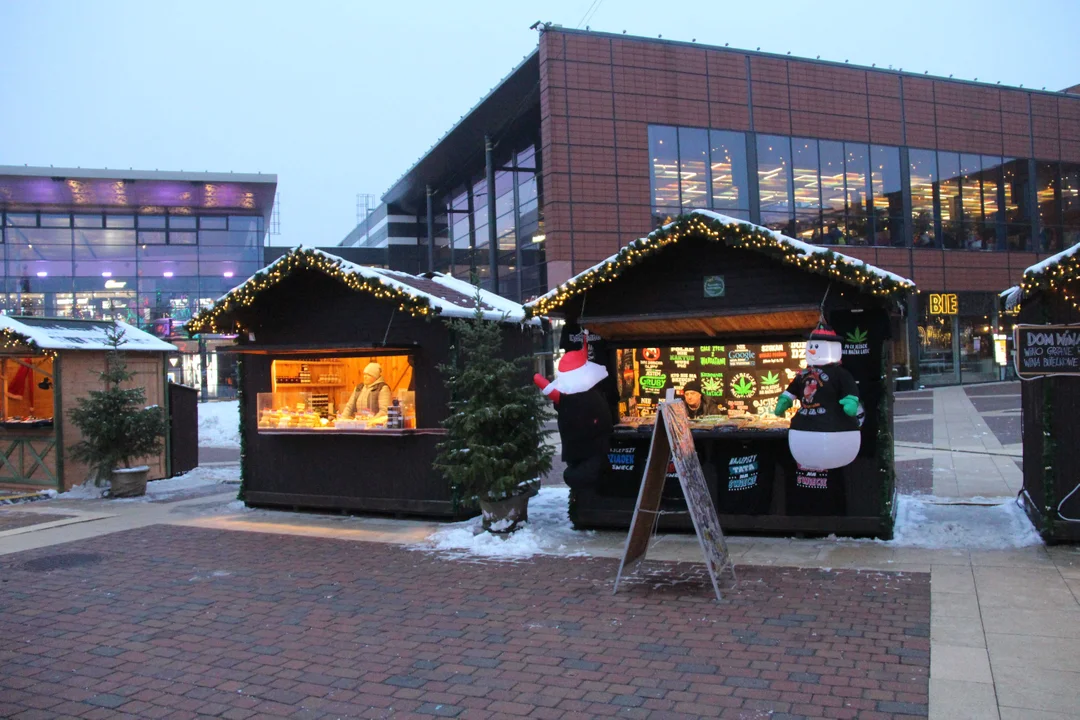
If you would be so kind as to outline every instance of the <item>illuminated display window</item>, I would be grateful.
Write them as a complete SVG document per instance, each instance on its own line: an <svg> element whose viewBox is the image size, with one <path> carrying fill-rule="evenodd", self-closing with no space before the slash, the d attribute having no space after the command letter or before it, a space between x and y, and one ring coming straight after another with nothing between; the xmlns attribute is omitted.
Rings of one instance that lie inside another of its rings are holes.
<svg viewBox="0 0 1080 720"><path fill-rule="evenodd" d="M416 428L416 415L412 359L407 355L380 355L338 358L312 357L274 360L271 365L272 392L258 394L259 431L288 430L303 430L337 432Z"/></svg>
<svg viewBox="0 0 1080 720"><path fill-rule="evenodd" d="M617 381L619 392L619 413L622 424L650 423L669 388L686 401L691 420L700 425L723 427L772 429L788 427L788 419L773 416L777 400L799 370L805 366L805 341L763 343L734 343L682 346L629 348L616 350Z"/></svg>

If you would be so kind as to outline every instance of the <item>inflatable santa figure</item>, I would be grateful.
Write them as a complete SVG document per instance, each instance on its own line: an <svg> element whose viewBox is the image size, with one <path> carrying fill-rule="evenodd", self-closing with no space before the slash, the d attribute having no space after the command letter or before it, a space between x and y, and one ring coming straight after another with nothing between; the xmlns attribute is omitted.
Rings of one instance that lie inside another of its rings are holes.
<svg viewBox="0 0 1080 720"><path fill-rule="evenodd" d="M556 379L550 382L540 374L534 375L534 382L555 405L559 432L562 443L562 459L567 465L563 478L570 488L595 483L606 465L612 431L611 411L599 385L608 375L607 367L588 361L587 334L585 334L581 349L567 352L560 360Z"/></svg>
<svg viewBox="0 0 1080 720"><path fill-rule="evenodd" d="M810 335L806 351L807 367L799 372L778 400L775 415L782 416L798 399L800 406L791 421L788 437L790 449L795 460L806 469L824 470L846 466L856 458L860 447L861 437L858 418L860 407L857 384L853 376L841 366L842 345L840 337L822 321Z"/></svg>

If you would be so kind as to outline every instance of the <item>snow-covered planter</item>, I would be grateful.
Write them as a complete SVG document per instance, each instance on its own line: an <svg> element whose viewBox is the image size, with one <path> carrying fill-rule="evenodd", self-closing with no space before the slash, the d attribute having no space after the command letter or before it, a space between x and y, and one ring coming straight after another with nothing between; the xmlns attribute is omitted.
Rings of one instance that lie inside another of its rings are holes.
<svg viewBox="0 0 1080 720"><path fill-rule="evenodd" d="M111 475L110 486L106 496L115 498L134 497L145 495L150 467L145 465L135 467L114 469Z"/></svg>

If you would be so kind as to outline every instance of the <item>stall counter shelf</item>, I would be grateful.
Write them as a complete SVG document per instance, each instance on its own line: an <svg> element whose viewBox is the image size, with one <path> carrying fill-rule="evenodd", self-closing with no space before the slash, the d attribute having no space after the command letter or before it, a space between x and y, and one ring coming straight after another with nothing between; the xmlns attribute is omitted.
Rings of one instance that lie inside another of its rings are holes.
<svg viewBox="0 0 1080 720"><path fill-rule="evenodd" d="M267 435L353 435L386 436L427 435L445 435L447 431L442 428L400 428L396 429L380 428L335 428L331 427L319 428L314 427L308 428L295 427L297 428L259 428L259 433Z"/></svg>

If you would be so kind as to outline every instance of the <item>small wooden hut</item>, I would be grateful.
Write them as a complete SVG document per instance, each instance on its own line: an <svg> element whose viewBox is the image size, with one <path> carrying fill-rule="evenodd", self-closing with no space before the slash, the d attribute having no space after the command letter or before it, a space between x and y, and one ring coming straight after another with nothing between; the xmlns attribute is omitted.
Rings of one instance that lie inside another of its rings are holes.
<svg viewBox="0 0 1080 720"><path fill-rule="evenodd" d="M91 390L102 389L99 373L105 370L108 345L107 330L115 326L123 328L125 341L121 348L125 355L129 370L136 374L129 386L145 388L148 404L167 408L166 371L168 353L177 352L174 346L122 322L15 316L0 316L0 377L4 389L0 409L0 487L27 490L55 489L62 492L86 481L89 475L87 466L71 458L67 450L81 439L81 434L68 417L68 410ZM149 480L169 477L168 442L161 453L143 460L150 467Z"/></svg>
<svg viewBox="0 0 1080 720"><path fill-rule="evenodd" d="M1021 382L1023 462L1023 487L1021 498L1027 514L1044 539L1051 543L1080 541L1080 474L1076 469L1080 464L1080 427L1075 414L1080 404L1080 247L1079 243L1026 269L1020 286L1011 289L1006 298L1006 308L1018 312L1013 339L1013 362Z"/></svg>
<svg viewBox="0 0 1080 720"><path fill-rule="evenodd" d="M724 527L730 531L891 536L894 516L894 478L892 424L891 338L897 335L904 297L915 288L912 282L857 259L708 211L694 211L628 246L525 306L532 315L562 317L570 329L563 337L579 337L583 328L596 340L597 362L607 362L612 380L607 388L616 425L608 471L595 486L573 489L570 515L578 527L627 527L637 498L658 401L671 389L680 397L690 388L698 405L691 409L697 451ZM818 473L797 468L787 445L787 420L773 417L777 399L805 361L805 339L822 315L844 338L843 364L856 378L865 412L860 454L850 466ZM660 528L690 528L679 487L670 474Z"/></svg>
<svg viewBox="0 0 1080 720"><path fill-rule="evenodd" d="M476 513L451 494L449 483L432 467L450 400L438 365L454 361L454 335L442 319L473 317L478 299L483 318L503 322L505 352L509 358L531 354L541 329L539 321L525 321L522 306L451 277L435 273L419 275L360 266L319 250L297 247L238 286L188 323L188 331L237 334L236 344L230 350L240 355L242 497L249 505L363 511L454 518ZM382 411L373 388L385 386L398 411ZM374 366L378 379L369 385L363 375Z"/></svg>

